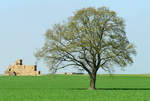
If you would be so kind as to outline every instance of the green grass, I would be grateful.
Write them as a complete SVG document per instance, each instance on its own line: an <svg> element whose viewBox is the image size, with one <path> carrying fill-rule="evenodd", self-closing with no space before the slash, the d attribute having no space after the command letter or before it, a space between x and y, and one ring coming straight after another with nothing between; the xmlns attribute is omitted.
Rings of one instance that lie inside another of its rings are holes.
<svg viewBox="0 0 150 101"><path fill-rule="evenodd" d="M0 76L0 101L150 101L150 76L148 75L120 75L110 76L112 77L105 75L98 75L97 80L96 86L99 90L92 91L86 90L89 86L89 77L86 75L75 75L71 76L59 75L54 75L52 76L47 76L27 77L29 76L23 77L14 77Z"/></svg>

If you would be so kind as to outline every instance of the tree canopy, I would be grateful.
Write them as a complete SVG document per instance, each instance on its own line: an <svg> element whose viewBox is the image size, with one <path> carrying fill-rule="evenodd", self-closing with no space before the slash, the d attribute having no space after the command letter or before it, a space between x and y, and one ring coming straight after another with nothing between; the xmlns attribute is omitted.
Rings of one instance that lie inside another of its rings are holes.
<svg viewBox="0 0 150 101"><path fill-rule="evenodd" d="M65 22L60 24L56 24L50 29L46 32L45 37L45 43L43 47L36 52L35 56L39 59L43 59L46 63L49 66L50 70L56 71L59 69L72 66L81 68L83 69L89 74L90 78L90 89L95 89L96 76L97 72L100 68L106 71L111 71L112 67L116 65L120 67L124 67L128 65L128 64L132 64L133 62L132 56L136 54L136 51L134 46L127 38L125 30L125 24L123 18L117 16L116 12L112 11L105 7L98 8L94 8L90 7L91 8L84 8L79 10Z"/></svg>

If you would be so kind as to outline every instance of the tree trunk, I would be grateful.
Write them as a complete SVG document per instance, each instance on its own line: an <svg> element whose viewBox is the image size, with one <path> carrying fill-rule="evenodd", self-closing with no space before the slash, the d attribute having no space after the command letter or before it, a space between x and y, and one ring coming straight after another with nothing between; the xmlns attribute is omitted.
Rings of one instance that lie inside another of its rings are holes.
<svg viewBox="0 0 150 101"><path fill-rule="evenodd" d="M91 90L95 90L96 89L95 84L96 86L96 73L92 73L90 76L89 74L90 78L90 87L87 89Z"/></svg>

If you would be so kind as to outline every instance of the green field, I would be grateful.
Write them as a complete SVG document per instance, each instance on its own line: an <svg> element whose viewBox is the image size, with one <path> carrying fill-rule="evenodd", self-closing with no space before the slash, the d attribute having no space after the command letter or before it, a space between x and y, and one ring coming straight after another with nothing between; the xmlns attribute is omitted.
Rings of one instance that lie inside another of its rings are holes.
<svg viewBox="0 0 150 101"><path fill-rule="evenodd" d="M86 90L89 86L89 79L87 75L74 75L70 76L64 75L54 75L52 76L47 76L27 77L29 76L23 77L14 77L0 76L0 101L150 101L150 76L148 75L119 75L115 76L99 75L97 78L97 83L96 88L97 86L98 90L92 91Z"/></svg>

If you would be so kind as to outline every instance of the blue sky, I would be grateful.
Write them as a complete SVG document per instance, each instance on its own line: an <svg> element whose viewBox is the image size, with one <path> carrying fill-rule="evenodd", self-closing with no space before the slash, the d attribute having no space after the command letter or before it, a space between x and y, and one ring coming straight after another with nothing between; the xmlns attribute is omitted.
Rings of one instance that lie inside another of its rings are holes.
<svg viewBox="0 0 150 101"><path fill-rule="evenodd" d="M127 67L125 71L121 71L118 66L116 68L116 72L114 73L136 74L150 73L150 54L149 56L150 48L150 6L149 7L150 1L148 0L1 0L0 3L0 74L2 74L6 68L10 65L17 59L22 58L25 65L26 64L34 64L36 60L33 54L36 50L42 46L44 41L44 34L49 27L50 29L53 24L67 20L68 17L73 15L74 12L82 8L91 7L96 7L96 8L100 7L105 6L112 10L117 11L118 15L124 18L126 22L126 30L128 39L136 45L137 53L138 53L134 60L135 61L133 65ZM44 64L40 63L37 68L43 73L47 73L47 69ZM99 73L106 73L100 70Z"/></svg>

